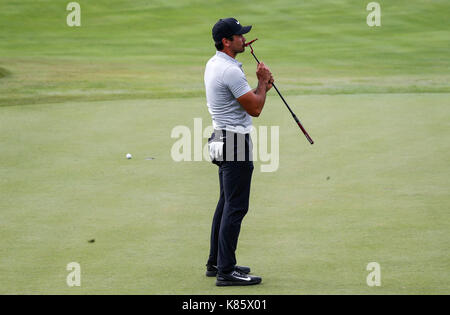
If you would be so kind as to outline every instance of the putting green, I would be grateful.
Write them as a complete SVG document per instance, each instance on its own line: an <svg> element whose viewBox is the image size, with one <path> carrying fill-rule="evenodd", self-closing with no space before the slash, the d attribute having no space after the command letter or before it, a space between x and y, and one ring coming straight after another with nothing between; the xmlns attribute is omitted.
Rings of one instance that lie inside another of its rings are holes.
<svg viewBox="0 0 450 315"><path fill-rule="evenodd" d="M0 130L2 149L0 169L1 187L0 253L1 293L188 294L261 294L354 293L376 294L447 293L449 288L448 256L449 223L445 219L448 207L449 101L448 94L407 94L290 96L289 100L316 142L312 147L307 142L273 91L260 118L254 120L256 126L280 125L280 164L277 172L261 173L259 167L264 162L257 162L253 179L250 210L244 221L237 255L239 264L248 264L264 279L261 286L241 288L215 288L213 279L204 277L204 265L207 259L210 224L218 195L217 169L208 162L174 162L169 154L176 139L170 137L173 126L184 125L193 130L193 117L203 118L204 128L210 122L203 99L141 100L70 103L4 107L0 109ZM381 265L382 287L368 287L366 265L374 261ZM68 288L66 264L77 261L81 266L81 287ZM130 151L134 158L128 161L124 155Z"/></svg>

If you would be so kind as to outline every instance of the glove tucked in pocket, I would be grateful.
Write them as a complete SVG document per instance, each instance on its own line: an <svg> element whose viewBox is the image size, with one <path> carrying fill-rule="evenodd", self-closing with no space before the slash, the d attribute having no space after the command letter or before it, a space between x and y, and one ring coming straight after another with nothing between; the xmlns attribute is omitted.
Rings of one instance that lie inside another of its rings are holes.
<svg viewBox="0 0 450 315"><path fill-rule="evenodd" d="M223 156L224 140L225 138L220 131L214 131L208 141L209 152L212 163L213 163L220 166L221 164L224 160Z"/></svg>
<svg viewBox="0 0 450 315"><path fill-rule="evenodd" d="M222 159L223 161L223 147L224 143L222 142L212 142L208 144L209 146L209 151L211 159L212 160L217 160Z"/></svg>

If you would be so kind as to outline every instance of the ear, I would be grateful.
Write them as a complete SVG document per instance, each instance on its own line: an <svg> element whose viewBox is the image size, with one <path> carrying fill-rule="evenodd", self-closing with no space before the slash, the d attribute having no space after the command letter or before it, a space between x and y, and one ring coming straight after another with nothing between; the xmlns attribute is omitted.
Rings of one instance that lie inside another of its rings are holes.
<svg viewBox="0 0 450 315"><path fill-rule="evenodd" d="M226 38L222 38L222 43L224 46L225 47L229 47L231 44L230 45L231 41Z"/></svg>

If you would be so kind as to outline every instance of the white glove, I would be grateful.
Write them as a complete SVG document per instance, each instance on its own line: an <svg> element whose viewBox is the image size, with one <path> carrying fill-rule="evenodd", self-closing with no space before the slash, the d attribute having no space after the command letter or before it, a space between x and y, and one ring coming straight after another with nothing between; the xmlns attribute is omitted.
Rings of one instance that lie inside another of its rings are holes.
<svg viewBox="0 0 450 315"><path fill-rule="evenodd" d="M212 142L208 144L209 146L209 153L212 161L213 160L219 160L220 157L221 159L223 152L223 147L224 143L222 142Z"/></svg>

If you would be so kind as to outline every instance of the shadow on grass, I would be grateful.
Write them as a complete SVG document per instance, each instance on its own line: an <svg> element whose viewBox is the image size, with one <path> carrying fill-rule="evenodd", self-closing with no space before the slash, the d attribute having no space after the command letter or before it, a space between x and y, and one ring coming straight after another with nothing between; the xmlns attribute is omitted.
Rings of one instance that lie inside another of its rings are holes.
<svg viewBox="0 0 450 315"><path fill-rule="evenodd" d="M7 69L0 67L0 78L2 78L10 75L12 73L7 70Z"/></svg>

